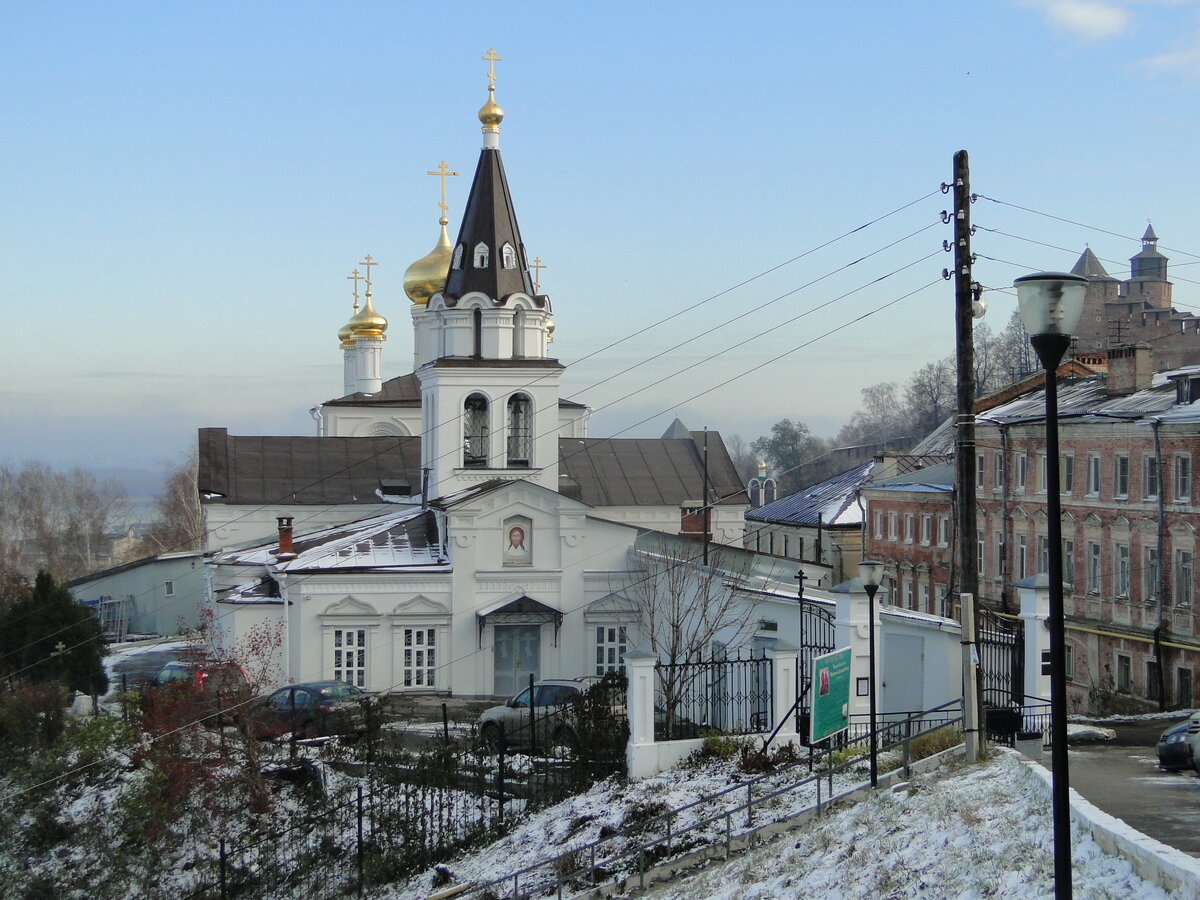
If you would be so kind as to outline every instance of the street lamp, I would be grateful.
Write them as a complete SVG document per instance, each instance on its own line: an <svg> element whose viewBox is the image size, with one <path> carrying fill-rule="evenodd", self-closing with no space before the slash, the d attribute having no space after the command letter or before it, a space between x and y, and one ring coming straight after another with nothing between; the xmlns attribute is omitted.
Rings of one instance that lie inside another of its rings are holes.
<svg viewBox="0 0 1200 900"><path fill-rule="evenodd" d="M1051 678L1051 743L1055 897L1072 898L1072 887L1065 661L1065 637L1062 556L1057 384L1056 374L1082 311L1087 279L1073 274L1046 272L1019 277L1014 281L1022 320L1045 372L1047 519L1047 538L1049 546L1049 614Z"/></svg>
<svg viewBox="0 0 1200 900"><path fill-rule="evenodd" d="M877 757L878 751L877 742L876 658L875 632L876 628L876 613L875 598L882 579L884 568L883 563L875 561L863 561L858 564L859 577L868 596L869 606L868 634L869 642L869 699L870 721L870 774L872 788L878 787Z"/></svg>
<svg viewBox="0 0 1200 900"><path fill-rule="evenodd" d="M797 681L798 702L797 707L797 719L799 724L804 718L800 716L800 712L803 708L806 685L806 677L809 666L805 658L805 651L804 590L805 574L803 569L798 569L795 577L798 582L799 645ZM811 733L806 723L803 730L806 734Z"/></svg>

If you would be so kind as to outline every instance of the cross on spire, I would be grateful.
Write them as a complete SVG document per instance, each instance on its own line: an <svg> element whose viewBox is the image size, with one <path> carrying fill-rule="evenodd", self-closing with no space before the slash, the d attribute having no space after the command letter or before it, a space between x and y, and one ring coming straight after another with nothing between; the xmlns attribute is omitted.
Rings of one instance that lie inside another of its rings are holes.
<svg viewBox="0 0 1200 900"><path fill-rule="evenodd" d="M494 63L498 61L502 61L502 58L498 57L495 50L490 48L487 54L480 58L489 62L488 79L489 77L489 90L494 90L495 75L494 74Z"/></svg>
<svg viewBox="0 0 1200 900"><path fill-rule="evenodd" d="M367 254L363 260L358 264L366 268L366 273L364 277L367 295L371 294L371 287L372 283L370 270L372 266L378 265L378 263L374 262L371 255Z"/></svg>
<svg viewBox="0 0 1200 900"><path fill-rule="evenodd" d="M535 257L533 261L529 266L529 269L533 270L533 282L535 294L540 292L540 270L548 267L542 263L540 257Z"/></svg>
<svg viewBox="0 0 1200 900"><path fill-rule="evenodd" d="M439 164L436 171L427 171L427 175L436 176L440 178L441 185L441 199L438 205L442 213L438 223L444 226L448 224L447 211L448 213L448 207L446 203L446 177L459 176L460 172L448 171L447 163L443 160Z"/></svg>
<svg viewBox="0 0 1200 900"><path fill-rule="evenodd" d="M358 270L356 268L350 276L346 276L347 280L351 280L354 282L353 289L354 304L353 305L354 311L357 312L359 305L358 282L363 279Z"/></svg>

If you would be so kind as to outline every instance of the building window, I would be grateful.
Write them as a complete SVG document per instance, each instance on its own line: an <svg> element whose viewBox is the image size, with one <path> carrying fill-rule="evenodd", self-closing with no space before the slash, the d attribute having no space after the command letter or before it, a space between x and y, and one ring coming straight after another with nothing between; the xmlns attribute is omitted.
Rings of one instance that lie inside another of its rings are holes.
<svg viewBox="0 0 1200 900"><path fill-rule="evenodd" d="M1143 575L1143 596L1146 602L1152 602L1157 599L1159 591L1160 577L1158 551L1156 547L1145 547L1144 552Z"/></svg>
<svg viewBox="0 0 1200 900"><path fill-rule="evenodd" d="M508 406L507 467L527 467L531 466L532 430L531 400L527 395L517 394L509 398Z"/></svg>
<svg viewBox="0 0 1200 900"><path fill-rule="evenodd" d="M1123 455L1117 455L1114 459L1114 494L1116 498L1124 499L1128 497L1129 477L1129 456Z"/></svg>
<svg viewBox="0 0 1200 900"><path fill-rule="evenodd" d="M1074 544L1072 539L1063 539L1063 579L1065 584L1074 586L1075 580Z"/></svg>
<svg viewBox="0 0 1200 900"><path fill-rule="evenodd" d="M914 540L914 516L911 514L905 514L904 521L904 542L911 544Z"/></svg>
<svg viewBox="0 0 1200 900"><path fill-rule="evenodd" d="M1046 454L1040 454L1037 459L1036 471L1037 491L1040 493L1045 493L1047 489Z"/></svg>
<svg viewBox="0 0 1200 900"><path fill-rule="evenodd" d="M1015 459L1015 468L1013 490L1017 493L1024 493L1026 487L1027 467L1027 455L1024 453L1018 453Z"/></svg>
<svg viewBox="0 0 1200 900"><path fill-rule="evenodd" d="M1089 454L1088 459L1087 496L1098 496L1100 492L1100 484L1101 462L1100 456L1095 454Z"/></svg>
<svg viewBox="0 0 1200 900"><path fill-rule="evenodd" d="M926 546L930 545L932 538L932 516L924 513L921 517L921 526L920 541L922 545Z"/></svg>
<svg viewBox="0 0 1200 900"><path fill-rule="evenodd" d="M596 626L595 675L602 676L609 672L622 672L624 668L623 658L628 648L627 631L625 626Z"/></svg>
<svg viewBox="0 0 1200 900"><path fill-rule="evenodd" d="M436 659L436 632L434 628L404 628L403 633L403 657L402 677L404 687L435 687Z"/></svg>
<svg viewBox="0 0 1200 900"><path fill-rule="evenodd" d="M1176 691L1176 705L1181 708L1193 708L1193 672L1191 668L1177 668Z"/></svg>
<svg viewBox="0 0 1200 900"><path fill-rule="evenodd" d="M1115 548L1115 576L1116 580L1115 591L1117 597L1124 598L1129 597L1130 567L1130 549L1128 545L1118 544Z"/></svg>
<svg viewBox="0 0 1200 900"><path fill-rule="evenodd" d="M898 540L898 515L895 511L888 514L888 540L894 542Z"/></svg>
<svg viewBox="0 0 1200 900"><path fill-rule="evenodd" d="M1146 687L1145 694L1148 700L1158 700L1161 695L1160 687L1159 666L1157 660L1147 659L1145 667Z"/></svg>
<svg viewBox="0 0 1200 900"><path fill-rule="evenodd" d="M165 580L165 595L169 597L174 596L175 591L174 586L173 580Z"/></svg>
<svg viewBox="0 0 1200 900"><path fill-rule="evenodd" d="M1048 573L1049 569L1049 561L1048 538L1044 536L1037 536L1037 573Z"/></svg>
<svg viewBox="0 0 1200 900"><path fill-rule="evenodd" d="M904 588L904 606L908 609L914 609L913 599L913 578L910 578L905 581Z"/></svg>
<svg viewBox="0 0 1200 900"><path fill-rule="evenodd" d="M1002 453L996 452L994 456L993 481L993 488L998 491L1003 490L1003 460L1004 458Z"/></svg>
<svg viewBox="0 0 1200 900"><path fill-rule="evenodd" d="M1144 456L1142 469L1143 477L1143 499L1157 499L1159 492L1159 480L1158 459L1154 456Z"/></svg>
<svg viewBox="0 0 1200 900"><path fill-rule="evenodd" d="M473 255L474 259L474 267L477 269L486 268L488 264L489 250L486 243L480 242L475 246Z"/></svg>
<svg viewBox="0 0 1200 900"><path fill-rule="evenodd" d="M938 545L944 547L949 545L949 516L940 516L938 520Z"/></svg>
<svg viewBox="0 0 1200 900"><path fill-rule="evenodd" d="M1128 655L1122 654L1117 654L1116 661L1117 674L1116 677L1116 690L1120 693L1130 693L1132 689L1132 670L1131 659Z"/></svg>
<svg viewBox="0 0 1200 900"><path fill-rule="evenodd" d="M1091 594L1099 594L1101 589L1101 545L1090 541L1087 546L1087 591Z"/></svg>
<svg viewBox="0 0 1200 900"><path fill-rule="evenodd" d="M480 394L472 394L466 400L464 406L464 467L486 467L488 463L488 438L489 434L488 417L488 400Z"/></svg>
<svg viewBox="0 0 1200 900"><path fill-rule="evenodd" d="M501 251L502 257L502 265L504 269L515 269L517 266L517 255L512 245L506 242L502 247Z"/></svg>
<svg viewBox="0 0 1200 900"><path fill-rule="evenodd" d="M1069 643L1064 643L1065 669L1065 677L1067 681L1074 681L1074 647Z"/></svg>
<svg viewBox="0 0 1200 900"><path fill-rule="evenodd" d="M1183 606L1191 605L1193 597L1193 581L1194 573L1192 552L1187 550L1175 550L1175 597L1176 605Z"/></svg>
<svg viewBox="0 0 1200 900"><path fill-rule="evenodd" d="M984 538L980 537L977 543L977 570L981 575L985 570L985 542Z"/></svg>
<svg viewBox="0 0 1200 900"><path fill-rule="evenodd" d="M1017 539L1016 556L1015 562L1016 576L1018 580L1026 578L1029 574L1027 568L1027 535L1019 535Z"/></svg>
<svg viewBox="0 0 1200 900"><path fill-rule="evenodd" d="M1074 457L1069 455L1060 457L1060 493L1070 495L1073 491Z"/></svg>
<svg viewBox="0 0 1200 900"><path fill-rule="evenodd" d="M983 489L985 485L984 470L984 460L985 458L983 454L977 454L976 459L976 468L975 479L977 489Z"/></svg>
<svg viewBox="0 0 1200 900"><path fill-rule="evenodd" d="M1191 459L1190 454L1177 454L1174 458L1174 485L1175 489L1174 495L1176 502L1191 502Z"/></svg>
<svg viewBox="0 0 1200 900"><path fill-rule="evenodd" d="M877 540L882 540L883 536L883 516L882 512L877 510L873 513L874 531L874 538Z"/></svg>
<svg viewBox="0 0 1200 900"><path fill-rule="evenodd" d="M919 611L923 611L932 614L933 610L929 601L929 584L922 582L919 587Z"/></svg>
<svg viewBox="0 0 1200 900"><path fill-rule="evenodd" d="M361 688L366 687L366 629L333 629L333 663L332 674L333 680L342 681Z"/></svg>

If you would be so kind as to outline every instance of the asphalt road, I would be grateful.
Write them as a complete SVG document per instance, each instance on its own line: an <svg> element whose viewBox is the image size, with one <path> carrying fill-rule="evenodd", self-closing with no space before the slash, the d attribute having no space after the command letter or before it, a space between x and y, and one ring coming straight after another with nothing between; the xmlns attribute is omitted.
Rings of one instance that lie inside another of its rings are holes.
<svg viewBox="0 0 1200 900"><path fill-rule="evenodd" d="M1100 744L1074 745L1069 749L1068 760L1071 786L1091 803L1143 833L1193 856L1200 857L1200 777L1191 770L1168 772L1158 768L1155 744L1161 732L1179 719L1104 726L1117 731L1116 739ZM1048 752L1043 762L1048 768L1050 761Z"/></svg>

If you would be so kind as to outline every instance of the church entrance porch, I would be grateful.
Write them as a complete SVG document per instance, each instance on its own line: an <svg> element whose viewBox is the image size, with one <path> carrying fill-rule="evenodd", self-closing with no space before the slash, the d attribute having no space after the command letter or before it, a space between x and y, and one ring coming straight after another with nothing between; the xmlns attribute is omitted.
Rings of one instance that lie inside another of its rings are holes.
<svg viewBox="0 0 1200 900"><path fill-rule="evenodd" d="M528 685L530 675L536 680L540 677L540 659L541 625L522 624L518 625L494 625L494 690L497 695L513 696L524 686Z"/></svg>

